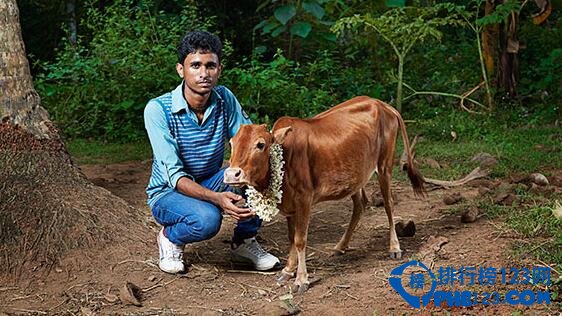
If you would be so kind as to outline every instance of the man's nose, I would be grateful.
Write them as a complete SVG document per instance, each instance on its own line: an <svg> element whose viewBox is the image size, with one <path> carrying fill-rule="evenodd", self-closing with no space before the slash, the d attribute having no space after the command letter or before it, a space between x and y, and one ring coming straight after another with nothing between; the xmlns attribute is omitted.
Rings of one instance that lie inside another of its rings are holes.
<svg viewBox="0 0 562 316"><path fill-rule="evenodd" d="M200 73L198 74L202 77L205 78L209 76L209 72L207 67L201 67L199 70Z"/></svg>

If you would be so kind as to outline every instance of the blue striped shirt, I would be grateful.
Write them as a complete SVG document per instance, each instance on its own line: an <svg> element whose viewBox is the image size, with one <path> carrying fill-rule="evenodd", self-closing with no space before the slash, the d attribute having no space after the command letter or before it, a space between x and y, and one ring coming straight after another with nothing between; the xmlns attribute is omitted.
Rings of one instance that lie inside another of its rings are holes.
<svg viewBox="0 0 562 316"><path fill-rule="evenodd" d="M218 86L214 88L211 94L208 107L200 125L195 113L189 109L188 105L183 95L183 82L174 90L149 101L144 110L144 121L153 152L152 174L147 187L148 203L150 207L164 194L176 188L176 184L181 177L188 177L198 182L218 172L222 164L226 140L234 136L237 132L241 124L251 124L233 93L224 86Z"/></svg>

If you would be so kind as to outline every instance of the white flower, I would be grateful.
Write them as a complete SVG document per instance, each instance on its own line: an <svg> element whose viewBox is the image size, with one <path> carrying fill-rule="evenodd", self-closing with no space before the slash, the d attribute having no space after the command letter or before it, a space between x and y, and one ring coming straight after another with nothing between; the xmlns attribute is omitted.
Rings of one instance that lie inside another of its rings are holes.
<svg viewBox="0 0 562 316"><path fill-rule="evenodd" d="M271 174L269 187L266 189L265 194L258 192L254 187L250 186L246 189L247 201L247 205L256 212L259 217L265 221L270 221L279 211L278 205L282 200L282 192L281 188L284 174L283 167L284 166L282 145L273 143L270 148L270 166Z"/></svg>

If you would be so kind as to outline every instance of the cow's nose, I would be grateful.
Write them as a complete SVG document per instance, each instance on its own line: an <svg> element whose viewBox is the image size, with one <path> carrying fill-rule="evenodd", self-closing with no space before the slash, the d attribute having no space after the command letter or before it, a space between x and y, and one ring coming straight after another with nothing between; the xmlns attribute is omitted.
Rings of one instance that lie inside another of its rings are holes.
<svg viewBox="0 0 562 316"><path fill-rule="evenodd" d="M224 182L227 184L238 184L242 182L244 174L243 170L240 168L236 168L232 167L234 168L227 168L224 173Z"/></svg>

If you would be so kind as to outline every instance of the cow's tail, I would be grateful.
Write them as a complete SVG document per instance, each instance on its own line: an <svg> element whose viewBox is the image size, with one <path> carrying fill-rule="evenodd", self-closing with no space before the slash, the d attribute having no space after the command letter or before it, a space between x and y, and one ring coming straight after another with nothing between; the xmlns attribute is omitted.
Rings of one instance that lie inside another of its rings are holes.
<svg viewBox="0 0 562 316"><path fill-rule="evenodd" d="M415 166L413 162L413 157L408 136L406 131L405 124L399 112L392 108L396 115L398 120L403 141L404 147L404 151L406 155L406 162L402 167L404 171L407 171L408 177L412 185L412 187L416 196L425 196L424 179L422 175L418 171Z"/></svg>

